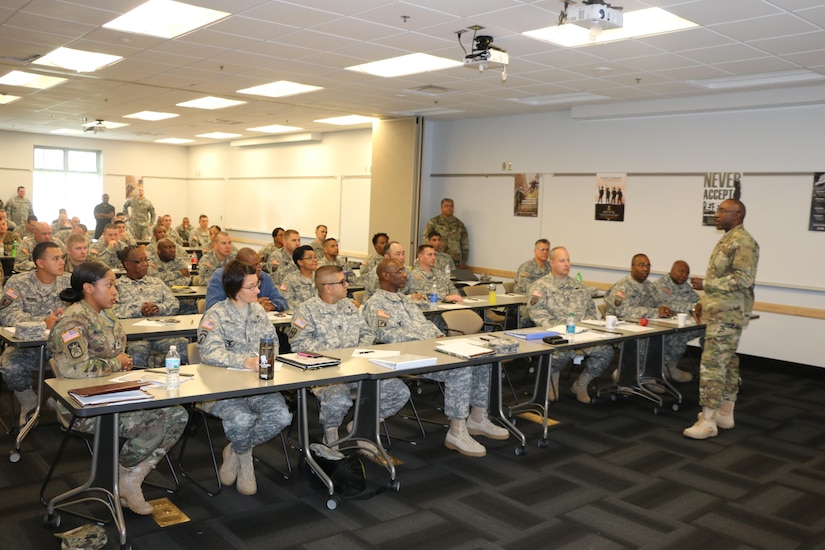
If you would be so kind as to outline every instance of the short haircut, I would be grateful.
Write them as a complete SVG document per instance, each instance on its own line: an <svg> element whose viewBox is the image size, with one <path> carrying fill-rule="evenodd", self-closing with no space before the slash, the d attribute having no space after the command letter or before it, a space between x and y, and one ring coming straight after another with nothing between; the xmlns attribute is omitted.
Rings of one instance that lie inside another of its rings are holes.
<svg viewBox="0 0 825 550"><path fill-rule="evenodd" d="M322 289L329 278L336 273L343 273L343 267L336 265L325 265L317 269L315 275L315 285L320 295Z"/></svg>
<svg viewBox="0 0 825 550"><path fill-rule="evenodd" d="M293 260L297 266L298 261L303 259L304 255L308 252L314 252L313 246L308 245L301 245L303 246L296 247L293 253Z"/></svg>
<svg viewBox="0 0 825 550"><path fill-rule="evenodd" d="M440 239L442 236L439 231L434 230L429 233L428 232L427 239L429 240L436 236L438 236Z"/></svg>
<svg viewBox="0 0 825 550"><path fill-rule="evenodd" d="M45 256L48 249L51 248L60 248L55 242L47 241L37 244L32 251L32 259L35 263L39 259L41 259Z"/></svg>
<svg viewBox="0 0 825 550"><path fill-rule="evenodd" d="M198 219L200 220L206 218L208 219L208 216L204 214L200 214Z"/></svg>
<svg viewBox="0 0 825 550"><path fill-rule="evenodd" d="M36 215L32 214L28 216L27 217L27 222L38 221L38 219Z"/></svg>
<svg viewBox="0 0 825 550"><path fill-rule="evenodd" d="M449 198L443 198L440 204L443 206L445 202L448 202L454 204L454 203L453 199Z"/></svg>
<svg viewBox="0 0 825 550"><path fill-rule="evenodd" d="M25 189L25 187L21 185L22 186L18 186L17 189L18 192L21 189Z"/></svg>
<svg viewBox="0 0 825 550"><path fill-rule="evenodd" d="M633 256L631 261L631 265L635 264L638 258L639 259L640 257L644 257L649 259L647 255L643 253L638 253Z"/></svg>
<svg viewBox="0 0 825 550"><path fill-rule="evenodd" d="M131 251L136 249L140 250L142 248L138 245L129 245L117 252L117 257L123 265L127 260Z"/></svg>
<svg viewBox="0 0 825 550"><path fill-rule="evenodd" d="M333 237L331 237L325 239L322 244L325 245L328 243L333 242L337 242L337 239Z"/></svg>
<svg viewBox="0 0 825 550"><path fill-rule="evenodd" d="M227 232L223 231L218 228L218 232L215 235L213 239L214 242L217 242L218 238L223 236L232 238L231 237ZM212 226L215 227L217 226Z"/></svg>
<svg viewBox="0 0 825 550"><path fill-rule="evenodd" d="M374 234L372 238L372 245L376 245L379 238L382 237L386 238L388 242L389 241L389 237L387 233L380 232L375 234Z"/></svg>
<svg viewBox="0 0 825 550"><path fill-rule="evenodd" d="M112 230L117 231L118 229L118 224L113 223L109 223L111 224L107 224L104 228L104 231L108 230ZM119 222L122 223L124 222Z"/></svg>
<svg viewBox="0 0 825 550"><path fill-rule="evenodd" d="M431 245L426 243L418 246L416 253L418 255L419 255L425 250L429 248L429 249L433 249L435 248Z"/></svg>
<svg viewBox="0 0 825 550"><path fill-rule="evenodd" d="M293 234L298 234L300 233L296 230L292 229L287 229L286 231L285 229L284 238L285 240L291 236Z"/></svg>
<svg viewBox="0 0 825 550"><path fill-rule="evenodd" d="M115 229L119 229L120 225L121 226L125 227L125 221L123 220L116 220L111 223L113 224L107 224L107 226L103 228L105 230L108 225L114 225Z"/></svg>
<svg viewBox="0 0 825 550"><path fill-rule="evenodd" d="M315 229L316 231L321 228L324 227L322 228L328 229L328 227L327 226L323 224L318 224Z"/></svg>
<svg viewBox="0 0 825 550"><path fill-rule="evenodd" d="M548 248L550 246L550 242L549 240L544 238L541 238L537 240L534 245L536 247L540 244L544 244L548 245Z"/></svg>
<svg viewBox="0 0 825 550"><path fill-rule="evenodd" d="M255 267L236 260L231 260L225 267L222 276L221 283L228 298L235 299L243 284L244 278L248 275L257 275L257 271Z"/></svg>
<svg viewBox="0 0 825 550"><path fill-rule="evenodd" d="M279 231L284 231L284 229L280 227L273 228L272 235L273 240L277 235Z"/></svg>
<svg viewBox="0 0 825 550"><path fill-rule="evenodd" d="M549 258L552 260L556 259L555 258L555 252L559 250L565 250L567 249L563 246L557 246L550 249L549 254Z"/></svg>
<svg viewBox="0 0 825 550"><path fill-rule="evenodd" d="M65 242L67 248L75 244L80 243L89 243L85 235L77 234L76 233L68 236Z"/></svg>

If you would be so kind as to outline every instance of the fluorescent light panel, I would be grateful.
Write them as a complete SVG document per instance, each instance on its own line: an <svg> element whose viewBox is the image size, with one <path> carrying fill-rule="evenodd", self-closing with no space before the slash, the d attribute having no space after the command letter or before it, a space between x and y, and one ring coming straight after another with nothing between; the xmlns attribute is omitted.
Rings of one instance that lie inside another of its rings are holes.
<svg viewBox="0 0 825 550"><path fill-rule="evenodd" d="M246 130L271 134L284 133L301 130L304 128L298 127L287 126L281 125L269 125L265 126L251 128L247 128Z"/></svg>
<svg viewBox="0 0 825 550"><path fill-rule="evenodd" d="M323 89L322 87L307 85L283 80L244 89L237 90L237 93L263 96L277 98L307 93Z"/></svg>
<svg viewBox="0 0 825 550"><path fill-rule="evenodd" d="M825 79L825 75L806 70L791 70L769 73L765 73L716 78L701 80L695 80L687 81L691 84L713 90L721 90L765 86L781 84L788 84L821 80Z"/></svg>
<svg viewBox="0 0 825 550"><path fill-rule="evenodd" d="M196 137L208 138L213 139L225 139L239 137L243 134L228 133L222 132L209 132L211 133L197 134Z"/></svg>
<svg viewBox="0 0 825 550"><path fill-rule="evenodd" d="M659 8L650 8L623 14L623 28L605 30L596 36L587 29L573 24L548 27L522 33L527 37L567 47L576 47L609 42L678 31L696 27L697 24L677 16Z"/></svg>
<svg viewBox="0 0 825 550"><path fill-rule="evenodd" d="M46 89L68 80L64 78L47 76L21 71L12 71L0 78L0 84L39 89Z"/></svg>
<svg viewBox="0 0 825 550"><path fill-rule="evenodd" d="M347 70L366 73L376 76L387 77L395 77L434 71L463 66L461 61L439 57L421 53L416 53L344 68Z"/></svg>
<svg viewBox="0 0 825 550"><path fill-rule="evenodd" d="M165 138L161 139L154 140L155 143L176 144L183 144L195 142L191 139L175 138Z"/></svg>
<svg viewBox="0 0 825 550"><path fill-rule="evenodd" d="M170 0L150 0L117 18L103 25L104 28L138 34L167 38L173 38L181 35L224 18L230 15L226 12L199 7Z"/></svg>
<svg viewBox="0 0 825 550"><path fill-rule="evenodd" d="M66 135L79 135L85 133L81 130L76 129L60 128L62 129L53 130L49 133L55 134Z"/></svg>
<svg viewBox="0 0 825 550"><path fill-rule="evenodd" d="M176 105L181 107L196 108L212 110L230 107L246 103L245 101L226 99L212 96L208 96L198 99L176 104Z"/></svg>
<svg viewBox="0 0 825 550"><path fill-rule="evenodd" d="M133 114L124 115L124 118L131 118L149 121L158 121L178 117L179 115L174 113L170 113L149 111L140 111L142 112L131 113Z"/></svg>
<svg viewBox="0 0 825 550"><path fill-rule="evenodd" d="M348 115L346 116L332 117L330 118L314 120L314 122L328 124L343 126L371 123L377 122L380 119L373 117L369 117L358 115Z"/></svg>
<svg viewBox="0 0 825 550"><path fill-rule="evenodd" d="M7 104L17 100L20 99L20 96L16 96L7 94L0 94L0 104Z"/></svg>
<svg viewBox="0 0 825 550"><path fill-rule="evenodd" d="M609 99L605 96L584 92L569 93L557 94L543 96L516 98L509 98L509 101L520 103L533 106L547 105L569 103L574 103Z"/></svg>
<svg viewBox="0 0 825 550"><path fill-rule="evenodd" d="M66 69L78 72L92 72L112 64L122 59L121 56L60 47L33 61L34 64Z"/></svg>

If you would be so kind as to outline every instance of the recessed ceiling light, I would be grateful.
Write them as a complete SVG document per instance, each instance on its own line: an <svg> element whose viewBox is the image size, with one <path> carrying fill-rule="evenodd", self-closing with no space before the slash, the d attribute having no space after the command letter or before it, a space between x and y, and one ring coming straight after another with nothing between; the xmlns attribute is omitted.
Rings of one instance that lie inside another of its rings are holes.
<svg viewBox="0 0 825 550"><path fill-rule="evenodd" d="M191 139L175 138L165 138L163 139L158 139L154 140L155 143L178 144L183 144L195 142Z"/></svg>
<svg viewBox="0 0 825 550"><path fill-rule="evenodd" d="M247 128L248 131L262 132L271 134L280 133L284 133L294 131L302 130L304 128L298 127L287 126L281 125L270 125L264 126L251 128Z"/></svg>
<svg viewBox="0 0 825 550"><path fill-rule="evenodd" d="M68 79L57 77L47 76L20 71L12 71L0 78L0 84L39 89L46 89L66 81Z"/></svg>
<svg viewBox="0 0 825 550"><path fill-rule="evenodd" d="M90 121L82 124L82 126L86 128L103 127L107 130L120 128L130 125L127 123L120 123L104 120L97 120L93 121Z"/></svg>
<svg viewBox="0 0 825 550"><path fill-rule="evenodd" d="M825 79L825 75L811 71L805 70L790 70L770 73L765 73L724 77L701 80L689 80L688 82L691 84L714 90L718 90L753 87L814 81Z"/></svg>
<svg viewBox="0 0 825 550"><path fill-rule="evenodd" d="M121 56L87 51L62 47L56 49L41 57L33 61L34 64L60 68L71 70L78 72L92 72L112 64L123 58Z"/></svg>
<svg viewBox="0 0 825 550"><path fill-rule="evenodd" d="M358 115L348 115L346 116L332 117L330 118L314 120L314 122L321 123L344 126L347 125L353 125L371 123L377 122L380 119L373 117L369 117Z"/></svg>
<svg viewBox="0 0 825 550"><path fill-rule="evenodd" d="M165 38L173 38L231 15L226 12L204 8L170 0L150 0L117 18L103 25L104 28Z"/></svg>
<svg viewBox="0 0 825 550"><path fill-rule="evenodd" d="M351 71L360 72L383 77L395 77L434 71L463 66L461 61L439 57L421 53L416 53L344 68Z"/></svg>
<svg viewBox="0 0 825 550"><path fill-rule="evenodd" d="M698 27L697 24L659 8L649 8L623 14L623 27L605 30L595 35L585 28L574 24L567 24L560 26L553 26L521 33L528 37L566 47L576 47L609 42L644 36L660 34Z"/></svg>
<svg viewBox="0 0 825 550"><path fill-rule="evenodd" d="M174 113L170 113L149 111L142 111L122 116L125 118L131 118L149 121L157 121L172 118L178 117L179 115Z"/></svg>
<svg viewBox="0 0 825 550"><path fill-rule="evenodd" d="M402 116L432 116L439 115L460 113L464 111L443 107L432 107L428 108L413 109L402 111L395 111L391 113Z"/></svg>
<svg viewBox="0 0 825 550"><path fill-rule="evenodd" d="M181 107L196 108L212 110L234 106L246 103L245 101L233 100L210 96L209 96L177 104L176 105Z"/></svg>
<svg viewBox="0 0 825 550"><path fill-rule="evenodd" d="M7 104L17 100L20 99L20 96L16 96L7 94L0 94L0 104Z"/></svg>
<svg viewBox="0 0 825 550"><path fill-rule="evenodd" d="M243 134L228 133L222 132L209 132L211 133L197 134L196 137L200 137L214 139L223 139L239 137Z"/></svg>
<svg viewBox="0 0 825 550"><path fill-rule="evenodd" d="M237 90L238 93L264 96L269 97L283 97L311 92L323 89L322 87L307 85L283 80L244 89Z"/></svg>
<svg viewBox="0 0 825 550"><path fill-rule="evenodd" d="M49 133L55 134L68 135L75 135L84 134L83 130L63 128L60 129L53 130Z"/></svg>
<svg viewBox="0 0 825 550"><path fill-rule="evenodd" d="M574 93L567 93L542 96L515 98L509 98L509 101L520 103L533 106L558 104L567 103L574 103L599 100L605 99L609 99L608 97L596 94L585 92L576 92Z"/></svg>

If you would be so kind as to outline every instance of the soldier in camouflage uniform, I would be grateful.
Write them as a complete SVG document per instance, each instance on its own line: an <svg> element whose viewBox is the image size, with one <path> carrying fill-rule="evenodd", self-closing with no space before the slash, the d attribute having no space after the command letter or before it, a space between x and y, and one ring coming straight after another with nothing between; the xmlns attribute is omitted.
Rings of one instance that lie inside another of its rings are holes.
<svg viewBox="0 0 825 550"><path fill-rule="evenodd" d="M119 297L115 312L119 319L176 315L179 311L179 303L170 290L161 280L155 277L147 276L148 262L145 251L133 244L121 251L120 256L126 275L118 279L117 286ZM126 351L133 357L137 367L147 367L150 352L166 354L171 345L175 345L180 354L182 364L188 364L187 348L188 340L182 337L170 337L161 339L129 341Z"/></svg>
<svg viewBox="0 0 825 550"><path fill-rule="evenodd" d="M111 309L117 298L114 273L101 263L91 262L82 265L71 275L71 287L63 291L60 296L65 301L72 302L51 330L48 340L48 349L56 364L56 376L66 378L93 378L111 375L115 372L131 370L135 363L125 352L126 337L121 325ZM124 441L119 453L118 480L120 498L133 512L144 515L152 514L153 506L146 502L142 493L141 483L151 470L176 443L186 426L188 417L186 410L180 406L119 413L119 436ZM96 418L85 418L74 424L74 429L84 432L94 432ZM68 411L59 404L59 414L65 415Z"/></svg>
<svg viewBox="0 0 825 550"><path fill-rule="evenodd" d="M37 270L14 275L6 282L0 306L0 325L13 328L19 322L44 321L47 329L51 329L62 312L64 304L59 297L59 293L70 285L70 278L63 271L64 262L59 248L54 243L44 242L36 246L33 255ZM21 426L26 423L27 415L37 406L37 396L32 389L32 371L39 367L39 349L7 346L0 359L0 370L7 385L15 394L21 406L19 422Z"/></svg>
<svg viewBox="0 0 825 550"><path fill-rule="evenodd" d="M384 259L384 253L386 245L389 243L389 236L385 233L380 232L373 235L372 240L373 249L369 253L362 263L360 270L360 275L362 280L367 273L375 273L375 269L378 263Z"/></svg>
<svg viewBox="0 0 825 550"><path fill-rule="evenodd" d="M443 252L449 255L459 268L466 268L469 255L469 239L467 230L463 222L454 216L454 203L452 199L444 198L441 202L441 215L429 220L424 231L425 238L432 232L438 232L442 238Z"/></svg>
<svg viewBox="0 0 825 550"><path fill-rule="evenodd" d="M118 253L129 245L119 239L118 230L118 226L114 224L108 224L104 230L103 237L93 244L89 250L89 259L103 263L111 269L120 268L120 261L118 257Z"/></svg>
<svg viewBox="0 0 825 550"><path fill-rule="evenodd" d="M166 230L166 238L168 238L174 242L178 245L182 247L184 241L178 233L172 226L172 220L171 215L167 214L158 218L158 222L157 225L161 225L161 221ZM156 242L158 237L155 237Z"/></svg>
<svg viewBox="0 0 825 550"><path fill-rule="evenodd" d="M138 196L129 198L124 204L123 210L130 219L130 225L135 239L140 240L148 240L150 237L150 229L155 221L156 213L152 202L145 198L145 192L143 187L138 187Z"/></svg>
<svg viewBox="0 0 825 550"><path fill-rule="evenodd" d="M189 262L183 257L178 257L175 243L169 239L162 239L158 242L156 254L152 255L147 254L149 261L148 275L159 278L167 287L178 286L189 286L191 283L191 276L189 272Z"/></svg>
<svg viewBox="0 0 825 550"><path fill-rule="evenodd" d="M222 279L224 291L228 297L207 310L200 323L198 331L198 344L202 363L219 367L242 368L257 371L259 366L258 350L261 337L270 336L277 342L277 336L263 309L257 302L259 290L257 269L253 266L233 260L224 269ZM221 418L226 436L230 443L223 449L223 463L219 472L221 483L228 486L237 483L238 492L245 495L255 494L257 490L252 453L254 447L269 441L291 423L292 415L280 393L268 393L261 395L208 402L203 405L207 411Z"/></svg>
<svg viewBox="0 0 825 550"><path fill-rule="evenodd" d="M37 244L45 242L53 242L51 225L45 222L38 222L35 226L33 235L25 237L19 247L15 262L14 270L19 272L26 271L33 271L36 267L32 255L33 251ZM53 243L61 249L61 253L65 253L63 246L59 243Z"/></svg>
<svg viewBox="0 0 825 550"><path fill-rule="evenodd" d="M318 267L326 265L335 265L341 267L344 271L350 285L362 284L360 278L350 269L349 264L345 259L339 257L339 246L338 241L334 238L327 238L324 242L323 255L318 260Z"/></svg>
<svg viewBox="0 0 825 550"><path fill-rule="evenodd" d="M123 243L123 246L137 244L136 240L131 232L131 230L123 219L117 219L112 223L116 226L117 232L117 239Z"/></svg>
<svg viewBox="0 0 825 550"><path fill-rule="evenodd" d="M301 246L301 241L299 233L296 230L290 229L285 231L284 236L284 246L272 254L267 263L270 272L274 283L279 285L289 273L297 270L293 257L294 251Z"/></svg>
<svg viewBox="0 0 825 550"><path fill-rule="evenodd" d="M745 204L737 200L729 199L722 202L716 212L716 228L726 231L712 252L704 282L699 278L692 280L694 287L705 292L700 304L696 306L696 314L705 324L705 344L700 367L700 404L703 409L694 425L684 430L684 435L694 439L704 439L716 436L719 428L731 430L734 426L734 405L738 395L739 375L739 361L736 352L742 331L748 325L754 302L754 288L759 256L759 245L742 224L746 214Z"/></svg>
<svg viewBox="0 0 825 550"><path fill-rule="evenodd" d="M384 248L384 259L394 259L405 265L405 269L407 273L407 285L400 291L404 294L411 294L410 287L410 282L412 278L412 271L406 266L405 259L405 251L401 244L396 241L390 241ZM361 275L361 281L365 288L364 302L366 302L379 287L379 282L376 269L374 268L366 271L362 270ZM426 296L419 293L412 296L413 299L425 301Z"/></svg>
<svg viewBox="0 0 825 550"><path fill-rule="evenodd" d="M268 244L259 250L258 253L260 255L263 269L265 272L269 273L269 269L268 260L273 254L284 246L284 229L280 227L276 227L272 232L273 242Z"/></svg>
<svg viewBox="0 0 825 550"><path fill-rule="evenodd" d="M316 270L316 284L318 295L299 305L294 312L288 332L293 352L319 352L327 350L370 345L374 343L375 335L351 301L347 297L347 283L343 271L335 266L327 266ZM353 403L350 393L358 387L356 383L315 386L312 390L320 402L320 422L324 429L324 442L329 445L338 439L338 429ZM400 379L394 378L380 380L380 405L379 416L381 420L398 412L409 399L409 389Z"/></svg>
<svg viewBox="0 0 825 550"><path fill-rule="evenodd" d="M491 365L482 365L447 370L421 375L424 377L444 383L444 413L450 420L450 427L445 439L445 446L467 456L482 457L486 455L486 448L474 439L471 435L480 435L502 441L509 437L508 431L491 423L488 418L488 408ZM442 332L431 322L426 319L418 307L411 302L409 298L398 291L406 286L407 275L404 266L396 260L387 259L379 263L377 267L380 289L366 302L362 314L374 332L378 343L391 343L443 337Z"/></svg>
<svg viewBox="0 0 825 550"><path fill-rule="evenodd" d="M152 237L149 242L145 247L145 250L148 257L157 256L157 243L162 239L168 239L174 241L168 236L172 233L164 225L160 224L154 227L152 231ZM175 242L176 252L176 256L182 258L188 258L188 255L185 249L179 244Z"/></svg>
<svg viewBox="0 0 825 550"><path fill-rule="evenodd" d="M631 273L618 281L605 294L604 301L607 306L606 314L628 319L671 317L676 313L667 304L669 300L666 294L660 293L657 286L648 279L650 271L650 261L645 254L637 254L632 257ZM669 334L663 337L663 372L672 380L679 382L690 381L688 374L675 367L685 352L686 343L684 334ZM639 347L640 361L644 362L647 348L647 340L642 340ZM658 392L664 391L658 386L652 385L649 389Z"/></svg>
<svg viewBox="0 0 825 550"><path fill-rule="evenodd" d="M192 229L189 218L183 216L182 223L174 228L180 239L181 243L189 243L189 236Z"/></svg>
<svg viewBox="0 0 825 550"><path fill-rule="evenodd" d="M314 279L314 274L318 266L318 261L315 255L315 251L310 245L303 245L295 250L293 257L294 262L298 266L298 270L292 272L284 278L278 288L281 295L286 299L289 309L295 309L298 305L311 298L317 295Z"/></svg>
<svg viewBox="0 0 825 550"><path fill-rule="evenodd" d="M9 256L12 251L14 242L17 241L19 246L22 239L16 231L9 230L7 214L4 210L0 209L0 243L2 243L4 247L4 255Z"/></svg>
<svg viewBox="0 0 825 550"><path fill-rule="evenodd" d="M548 259L550 247L550 241L546 239L540 239L536 241L534 248L534 258L525 262L519 266L515 274L513 292L520 294L526 293L528 286L550 273L550 265ZM529 319L526 306L520 306L519 318L521 327L528 327L533 324Z"/></svg>
<svg viewBox="0 0 825 550"><path fill-rule="evenodd" d="M586 287L574 278L569 277L570 259L567 250L561 246L551 249L549 257L551 273L530 285L527 291L528 297L527 312L535 326L553 326L566 323L570 312L574 313L576 320L596 318L596 307ZM578 402L589 403L588 384L603 373L609 366L613 356L613 347L608 345L586 347L581 350L586 357L585 366L576 382L572 385L571 391L576 394ZM559 372L572 364L576 351L559 351L552 354L551 378L552 382L548 398L551 402L558 398L558 389Z"/></svg>
<svg viewBox="0 0 825 550"><path fill-rule="evenodd" d="M209 220L207 216L203 214L199 216L199 225L190 231L188 239L190 247L197 248L206 249L211 246L211 237L209 231Z"/></svg>
<svg viewBox="0 0 825 550"><path fill-rule="evenodd" d="M88 239L85 235L73 234L68 237L65 244L66 252L64 256L64 272L71 273L80 265L89 260L88 255L89 243Z"/></svg>
<svg viewBox="0 0 825 550"><path fill-rule="evenodd" d="M201 258L198 265L199 284L204 286L208 285L212 274L215 270L227 264L231 260L235 258L232 249L231 239L228 233L224 231L219 231L215 236L213 249L205 253Z"/></svg>
<svg viewBox="0 0 825 550"><path fill-rule="evenodd" d="M699 302L699 297L687 281L690 271L689 265L685 261L677 260L672 267L670 273L657 279L654 284L660 294L660 300L676 313L691 313L695 304ZM665 358L665 372L671 380L678 382L688 382L692 380L691 374L678 369L678 361L684 355L689 341L701 335L705 330L697 329L677 333L668 336L667 351Z"/></svg>
<svg viewBox="0 0 825 550"><path fill-rule="evenodd" d="M459 303L463 303L463 298L446 274L435 270L435 252L432 246L428 244L423 244L418 247L418 266L413 269L409 279L407 291L417 302L422 308L427 307L429 294L435 289L439 301L447 301ZM437 327L442 330L447 328L440 314L432 318Z"/></svg>
<svg viewBox="0 0 825 550"><path fill-rule="evenodd" d="M322 258L324 255L324 242L327 238L328 230L327 226L321 224L321 225L316 226L315 233L316 238L309 245L315 250L317 258Z"/></svg>
<svg viewBox="0 0 825 550"><path fill-rule="evenodd" d="M9 199L5 205L5 209L9 218L16 226L21 228L26 226L28 217L34 215L32 202L25 197L25 187L18 186L17 191L17 195Z"/></svg>

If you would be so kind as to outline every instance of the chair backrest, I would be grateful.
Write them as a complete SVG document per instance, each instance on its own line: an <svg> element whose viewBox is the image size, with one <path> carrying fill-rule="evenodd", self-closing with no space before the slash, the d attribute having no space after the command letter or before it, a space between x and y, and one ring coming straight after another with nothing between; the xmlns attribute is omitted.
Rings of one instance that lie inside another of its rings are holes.
<svg viewBox="0 0 825 550"><path fill-rule="evenodd" d="M447 328L447 336L459 334L467 334L467 335L480 333L483 326L483 320L476 312L469 310L451 310L443 313L442 318Z"/></svg>
<svg viewBox="0 0 825 550"><path fill-rule="evenodd" d="M366 293L366 291L364 290L361 290L353 292L353 298L361 304L363 304Z"/></svg>
<svg viewBox="0 0 825 550"><path fill-rule="evenodd" d="M601 315L601 318L605 318L607 310L608 305L606 303L602 303L597 306L597 307Z"/></svg>
<svg viewBox="0 0 825 550"><path fill-rule="evenodd" d="M194 286L200 286L200 280L198 275L193 275L191 279L191 285Z"/></svg>
<svg viewBox="0 0 825 550"><path fill-rule="evenodd" d="M489 291L487 285L482 284L478 285L469 285L462 288L466 296L487 296Z"/></svg>
<svg viewBox="0 0 825 550"><path fill-rule="evenodd" d="M196 301L197 309L197 310L199 314L203 314L205 312L206 306L206 300L205 298L201 298Z"/></svg>
<svg viewBox="0 0 825 550"><path fill-rule="evenodd" d="M198 345L195 341L187 344L187 351L189 362L189 364L199 364L201 361Z"/></svg>
<svg viewBox="0 0 825 550"><path fill-rule="evenodd" d="M507 282L503 283L503 288L504 286L505 293L513 293L514 291L515 282L511 281L512 282Z"/></svg>
<svg viewBox="0 0 825 550"><path fill-rule="evenodd" d="M54 358L49 358L48 363L53 373L56 378L63 378L58 368L57 369L57 364Z"/></svg>

